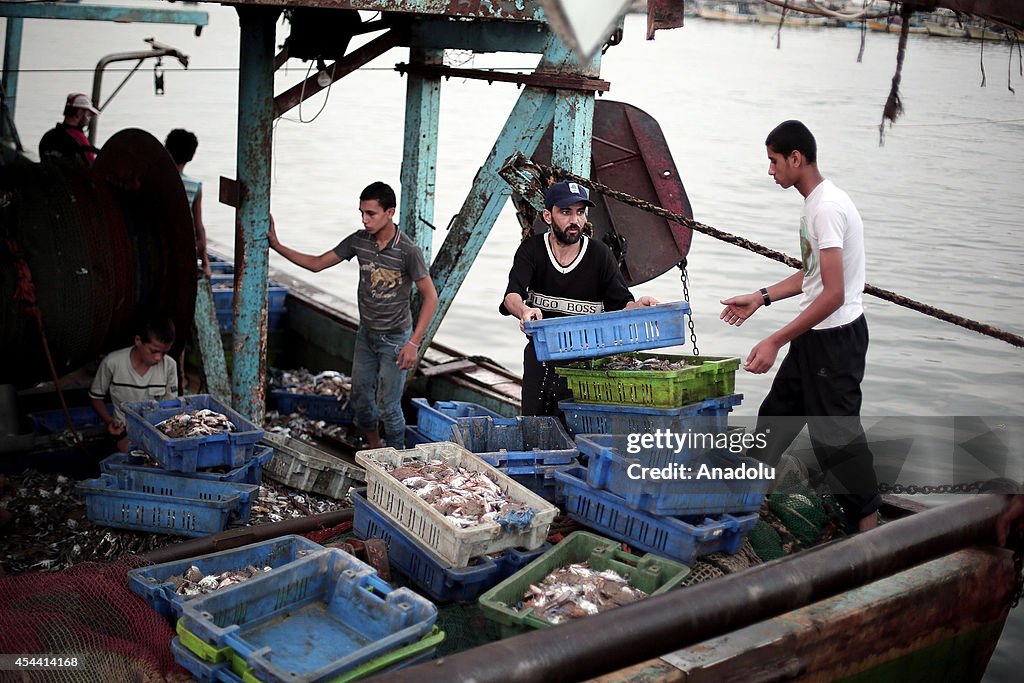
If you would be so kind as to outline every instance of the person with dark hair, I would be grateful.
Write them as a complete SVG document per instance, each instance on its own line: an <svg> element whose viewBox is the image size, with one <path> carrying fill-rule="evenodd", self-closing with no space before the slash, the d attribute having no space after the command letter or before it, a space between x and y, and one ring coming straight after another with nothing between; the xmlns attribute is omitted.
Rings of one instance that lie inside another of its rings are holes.
<svg viewBox="0 0 1024 683"><path fill-rule="evenodd" d="M39 143L40 162L48 162L67 160L80 165L91 166L99 150L90 143L84 132L92 117L100 114L99 110L94 107L89 97L82 93L71 93L67 97L63 113L63 121L45 133Z"/></svg>
<svg viewBox="0 0 1024 683"><path fill-rule="evenodd" d="M518 317L521 330L525 322L563 316L599 313L658 304L652 297L644 296L635 302L614 256L606 245L582 234L587 221L587 208L594 206L586 187L566 180L552 184L545 194L545 209L541 215L550 228L546 233L532 236L522 242L515 254L505 295L499 307L500 314ZM525 346L521 407L521 415L548 415L561 417L558 402L571 396L565 378L556 375L553 369L561 363L538 361L531 337Z"/></svg>
<svg viewBox="0 0 1024 683"><path fill-rule="evenodd" d="M196 243L196 253L202 270L208 278L212 275L207 248L207 239L202 216L202 183L188 175L184 172L185 165L193 160L198 144L198 140L194 133L181 129L174 129L168 135L165 142L165 147L175 163L185 189L193 219Z"/></svg>
<svg viewBox="0 0 1024 683"><path fill-rule="evenodd" d="M880 502L872 454L867 446L860 419L868 333L862 301L865 278L864 228L860 215L849 196L821 175L816 163L816 140L804 124L790 119L772 130L765 142L769 164L768 173L784 190L793 187L805 198L800 223L802 269L782 281L749 293L721 300L725 307L720 317L728 324L739 326L764 305L799 295L799 313L793 320L755 345L742 366L749 372L766 373L774 364L781 347L791 345L759 410L756 433L765 435L764 447L747 453L773 466L806 423L818 462L833 488L850 528L863 531L874 527Z"/></svg>
<svg viewBox="0 0 1024 683"><path fill-rule="evenodd" d="M370 448L386 445L404 449L406 424L401 405L406 373L415 364L419 346L437 306L438 297L420 248L395 225L396 198L391 186L375 181L361 192L359 206L363 228L346 237L332 249L318 256L297 251L282 244L277 237L274 219L270 216L269 247L290 261L315 273L356 256L359 266L358 302L360 321L355 344L352 371L352 399L355 427L365 433ZM414 329L412 323L410 296L414 282L422 298L422 305ZM385 439L381 440L379 428L383 422Z"/></svg>
<svg viewBox="0 0 1024 683"><path fill-rule="evenodd" d="M176 362L168 353L175 340L175 327L170 319L153 318L145 322L139 329L132 346L111 352L102 360L95 374L89 393L91 404L107 427L109 434L116 440L118 449L124 453L127 449L127 435L122 404L151 400L164 400L176 398L178 394L178 378ZM107 411L104 401L108 392L113 406L113 416Z"/></svg>

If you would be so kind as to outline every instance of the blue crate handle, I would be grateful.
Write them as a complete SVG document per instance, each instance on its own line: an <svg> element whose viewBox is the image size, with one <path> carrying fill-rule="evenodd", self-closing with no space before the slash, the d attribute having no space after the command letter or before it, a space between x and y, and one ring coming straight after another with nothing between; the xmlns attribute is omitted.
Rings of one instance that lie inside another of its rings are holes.
<svg viewBox="0 0 1024 683"><path fill-rule="evenodd" d="M526 508L509 512L496 521L506 531L528 527L536 513L532 508Z"/></svg>

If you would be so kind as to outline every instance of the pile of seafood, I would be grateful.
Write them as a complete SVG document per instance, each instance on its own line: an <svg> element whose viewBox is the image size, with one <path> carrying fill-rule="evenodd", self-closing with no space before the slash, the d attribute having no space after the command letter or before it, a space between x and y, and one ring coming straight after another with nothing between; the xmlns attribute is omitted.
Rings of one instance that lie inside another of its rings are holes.
<svg viewBox="0 0 1024 683"><path fill-rule="evenodd" d="M74 494L76 481L62 475L42 473L28 469L20 475L8 477L9 483L0 490L0 510L6 511L11 519L0 529L4 540L0 547L0 574L20 574L32 571L59 571L82 561L109 562L126 555L142 554L154 549L189 540L183 537L97 526L88 520L84 501ZM345 508L347 504L314 494L296 491L275 482L267 481L260 487L258 499L253 502L248 527Z"/></svg>
<svg viewBox="0 0 1024 683"><path fill-rule="evenodd" d="M302 440L308 442L313 442L319 439L344 443L348 437L346 427L329 423L323 420L315 420L304 417L301 413L282 414L276 411L270 411L265 414L264 421L264 426L267 431Z"/></svg>
<svg viewBox="0 0 1024 683"><path fill-rule="evenodd" d="M396 467L385 467L389 473L459 528L472 527L488 521L496 522L504 517L528 510L528 506L514 501L482 472L453 467L442 460L418 461L409 461Z"/></svg>
<svg viewBox="0 0 1024 683"><path fill-rule="evenodd" d="M258 569L250 564L239 570L231 570L215 575L204 575L200 569L194 565L182 574L172 576L167 579L174 587L175 592L179 595L190 597L202 594L207 594L228 586L246 581L262 573L270 572L272 568L268 566Z"/></svg>
<svg viewBox="0 0 1024 683"><path fill-rule="evenodd" d="M179 414L156 424L156 428L171 439L205 436L226 432L235 431L236 427L224 414L208 409L200 409Z"/></svg>
<svg viewBox="0 0 1024 683"><path fill-rule="evenodd" d="M694 365L690 359L671 360L664 358L653 357L644 359L632 354L623 354L609 357L601 361L600 370L664 371L678 370Z"/></svg>
<svg viewBox="0 0 1024 683"><path fill-rule="evenodd" d="M629 586L626 578L612 570L596 571L586 562L560 567L548 575L539 585L531 584L522 601L513 607L517 612L532 608L534 616L554 624L562 623L568 620L594 614L648 597L645 592Z"/></svg>
<svg viewBox="0 0 1024 683"><path fill-rule="evenodd" d="M270 378L272 386L282 389L291 393L310 394L335 397L339 399L347 399L351 391L351 378L337 371L327 370L315 375L304 367L296 370L272 372Z"/></svg>

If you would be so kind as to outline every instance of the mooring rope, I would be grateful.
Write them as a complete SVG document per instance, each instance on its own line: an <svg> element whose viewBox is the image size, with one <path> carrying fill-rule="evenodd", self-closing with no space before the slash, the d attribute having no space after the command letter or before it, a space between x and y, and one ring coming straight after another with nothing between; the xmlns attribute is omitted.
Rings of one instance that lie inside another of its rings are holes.
<svg viewBox="0 0 1024 683"><path fill-rule="evenodd" d="M797 269L802 268L802 263L797 259L741 237L698 222L681 214L676 214L661 207L582 176L571 173L561 168L539 164L518 153L510 161L513 167L536 174L540 172L547 175L579 183L608 197L688 227L692 230L740 247ZM926 315L1005 342L1017 347L1024 347L1024 337L917 301L867 283L864 289L865 293Z"/></svg>

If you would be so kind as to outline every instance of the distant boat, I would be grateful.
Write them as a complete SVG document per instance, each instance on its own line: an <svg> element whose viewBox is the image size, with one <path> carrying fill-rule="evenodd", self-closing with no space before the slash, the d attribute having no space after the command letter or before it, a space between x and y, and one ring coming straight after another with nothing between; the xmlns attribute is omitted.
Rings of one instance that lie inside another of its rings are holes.
<svg viewBox="0 0 1024 683"><path fill-rule="evenodd" d="M927 20L923 22L929 36L934 36L960 38L965 38L969 37L967 29L960 25L953 24L949 24Z"/></svg>
<svg viewBox="0 0 1024 683"><path fill-rule="evenodd" d="M878 32L901 33L902 25L897 17L891 22L872 20L867 20L867 26L869 30ZM909 33L914 34L927 34L927 28L921 25L911 24L909 28Z"/></svg>
<svg viewBox="0 0 1024 683"><path fill-rule="evenodd" d="M967 31L971 39L979 40L1002 41L1007 40L1007 32L1001 28L976 25L967 25ZM1011 38L1016 33L1012 31L1010 32Z"/></svg>
<svg viewBox="0 0 1024 683"><path fill-rule="evenodd" d="M763 9L756 13L757 21L761 23L778 26L781 19L784 26L824 26L829 24L830 20L828 17L820 16L812 16L800 13L787 12L784 19L782 19L782 13L778 11L767 9Z"/></svg>
<svg viewBox="0 0 1024 683"><path fill-rule="evenodd" d="M742 12L738 4L734 3L712 3L710 4L701 4L697 10L697 15L702 18L711 20L732 22L737 23L746 23L753 22L756 18L754 14Z"/></svg>

